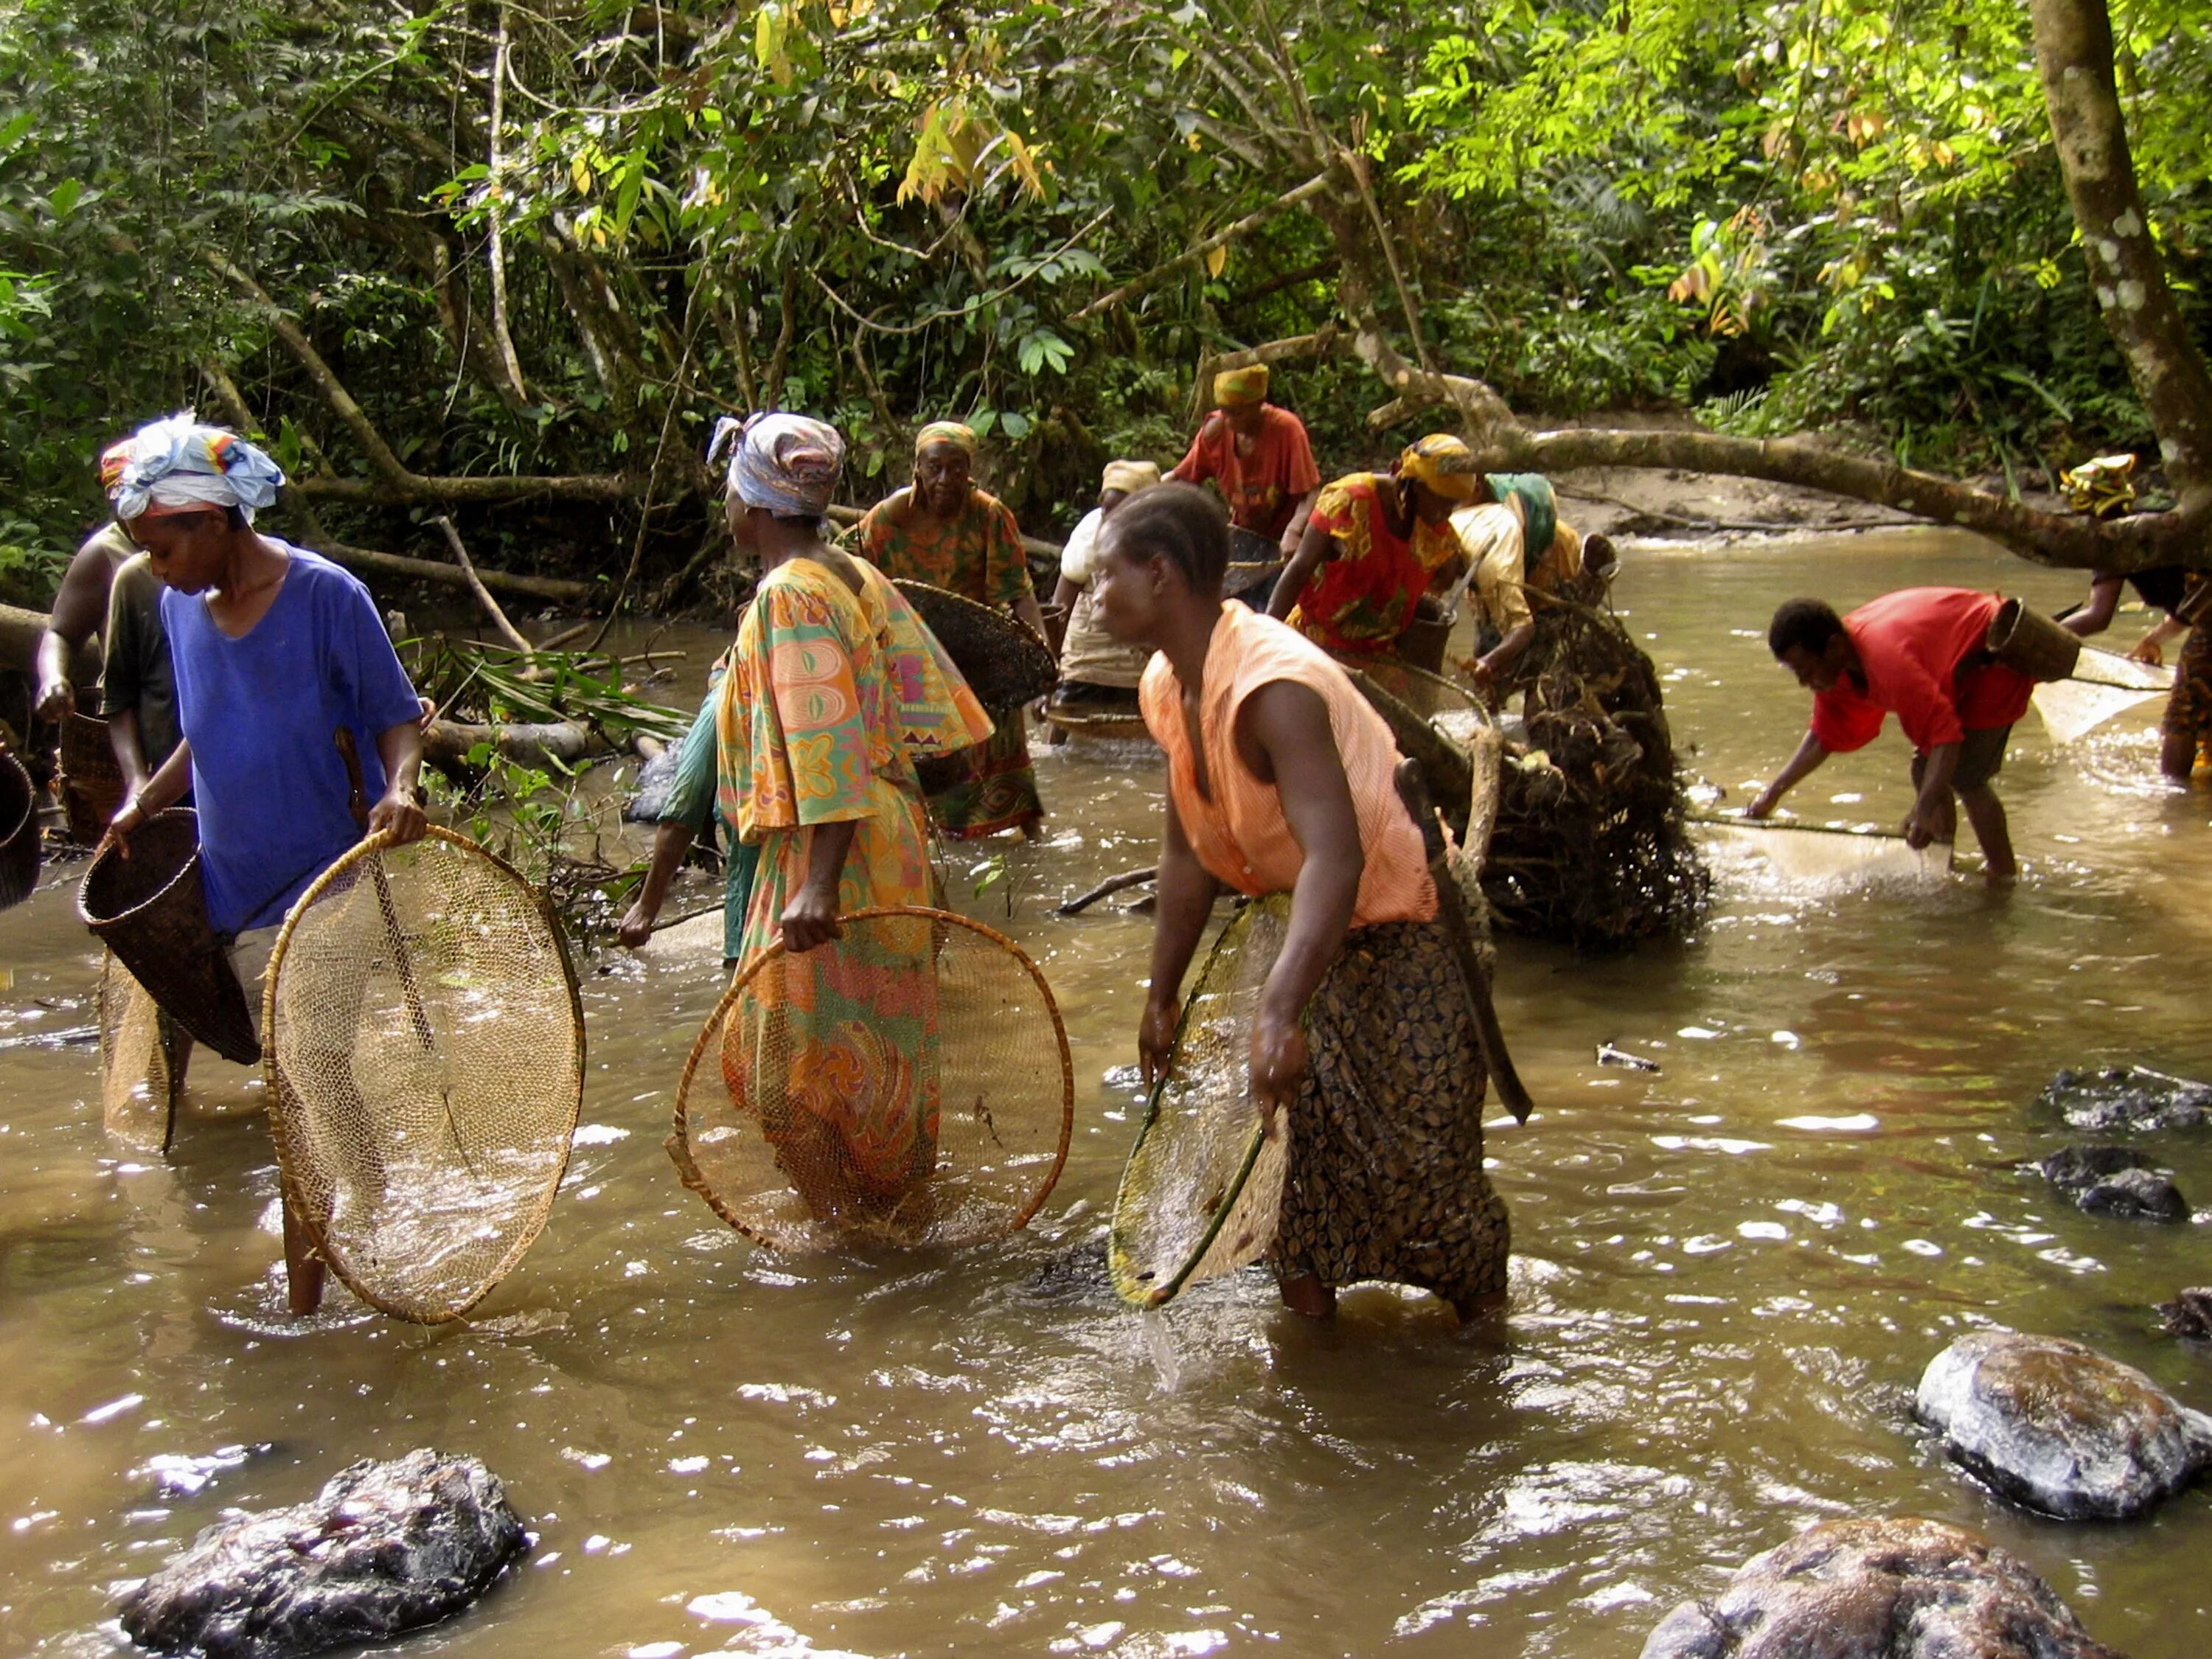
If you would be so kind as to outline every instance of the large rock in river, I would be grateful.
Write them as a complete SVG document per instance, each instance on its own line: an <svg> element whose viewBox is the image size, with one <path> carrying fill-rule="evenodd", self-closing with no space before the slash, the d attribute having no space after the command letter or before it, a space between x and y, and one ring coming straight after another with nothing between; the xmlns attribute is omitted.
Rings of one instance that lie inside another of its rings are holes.
<svg viewBox="0 0 2212 1659"><path fill-rule="evenodd" d="M2092 1072L2059 1071L2039 1097L2039 1105L2059 1111L2071 1127L2093 1131L2198 1128L2212 1119L2212 1085L2132 1066Z"/></svg>
<svg viewBox="0 0 2212 1659"><path fill-rule="evenodd" d="M159 1654L209 1656L209 1659L291 1659L338 1646L381 1639L445 1619L481 1595L528 1546L528 1534L498 1480L478 1460L419 1449L395 1461L357 1462L337 1474L309 1503L238 1517L204 1530L187 1549L123 1596L120 1621L133 1640Z"/></svg>
<svg viewBox="0 0 2212 1659"><path fill-rule="evenodd" d="M1683 1602L1652 1631L1641 1659L2121 1659L2116 1652L2091 1638L2055 1591L2026 1565L1968 1531L1921 1518L1887 1518L1822 1523L1744 1564L1717 1602Z"/></svg>
<svg viewBox="0 0 2212 1659"><path fill-rule="evenodd" d="M2070 1340L2003 1332L1983 1332L1960 1338L1929 1363L1917 1387L1916 1414L1943 1435L1948 1453L2003 1495L2035 1510L2068 1518L2123 1519L2136 1515L2193 1481L2212 1461L2212 1419L2179 1405L2142 1374Z"/></svg>

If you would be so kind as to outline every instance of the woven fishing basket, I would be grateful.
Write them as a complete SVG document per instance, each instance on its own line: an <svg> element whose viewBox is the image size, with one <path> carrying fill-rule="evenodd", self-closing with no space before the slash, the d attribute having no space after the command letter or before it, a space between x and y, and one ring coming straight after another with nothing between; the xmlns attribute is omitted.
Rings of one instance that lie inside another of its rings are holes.
<svg viewBox="0 0 2212 1659"><path fill-rule="evenodd" d="M189 808L171 808L155 816L131 836L126 857L121 846L111 848L94 860L80 886L79 915L161 1007L198 1041L234 1062L251 1065L260 1058L260 1047L246 995L210 921L202 881L197 815Z"/></svg>
<svg viewBox="0 0 2212 1659"><path fill-rule="evenodd" d="M0 750L0 910L19 903L34 890L41 856L35 792L27 773L14 753Z"/></svg>

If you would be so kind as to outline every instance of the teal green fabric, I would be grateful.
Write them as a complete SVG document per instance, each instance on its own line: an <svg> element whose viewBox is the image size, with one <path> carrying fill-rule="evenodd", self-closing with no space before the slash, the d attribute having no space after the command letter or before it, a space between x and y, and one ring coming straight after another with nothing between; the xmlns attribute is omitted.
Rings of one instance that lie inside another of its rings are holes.
<svg viewBox="0 0 2212 1659"><path fill-rule="evenodd" d="M676 777L665 800L658 822L689 826L697 843L713 847L719 838L724 848L726 889L724 912L725 963L733 963L738 957L745 914L762 848L739 841L732 826L722 823L717 809L717 734L715 712L720 696L719 683L710 686L692 726L681 744Z"/></svg>
<svg viewBox="0 0 2212 1659"><path fill-rule="evenodd" d="M1486 479L1491 495L1503 503L1516 497L1522 504L1524 526L1523 561L1524 573L1540 561L1551 546L1559 523L1555 491L1547 477L1538 474L1491 474Z"/></svg>

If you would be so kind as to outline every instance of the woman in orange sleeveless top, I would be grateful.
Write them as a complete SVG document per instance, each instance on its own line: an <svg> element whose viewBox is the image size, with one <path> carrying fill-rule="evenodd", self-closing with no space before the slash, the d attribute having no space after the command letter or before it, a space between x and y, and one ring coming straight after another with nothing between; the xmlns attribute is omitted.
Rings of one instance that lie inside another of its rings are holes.
<svg viewBox="0 0 2212 1659"><path fill-rule="evenodd" d="M1178 993L1221 884L1249 896L1291 894L1289 931L1264 989L1251 1041L1251 1082L1272 1133L1289 1132L1288 1171L1271 1262L1293 1310L1325 1317L1339 1285L1379 1279L1434 1290L1466 1317L1494 1305L1505 1290L1507 1214L1484 1176L1480 1112L1487 1080L1460 973L1440 925L1420 834L1394 787L1398 755L1388 727L1324 651L1281 623L1220 599L1228 532L1219 506L1193 487L1170 483L1130 499L1108 524L1095 603L1103 623L1120 641L1155 651L1139 691L1142 712L1170 763L1150 992L1138 1039L1147 1080L1166 1065L1180 1015Z"/></svg>

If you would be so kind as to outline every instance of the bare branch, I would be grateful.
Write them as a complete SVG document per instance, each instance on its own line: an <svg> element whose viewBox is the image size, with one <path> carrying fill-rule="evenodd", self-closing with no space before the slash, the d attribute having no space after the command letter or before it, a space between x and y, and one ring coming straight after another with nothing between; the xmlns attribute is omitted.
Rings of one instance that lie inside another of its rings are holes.
<svg viewBox="0 0 2212 1659"><path fill-rule="evenodd" d="M1208 255L1252 233L1283 213L1329 188L1334 175L1334 168L1327 169L1165 262L1071 313L1069 322L1082 321L1154 289L1176 273L1206 258Z"/></svg>

